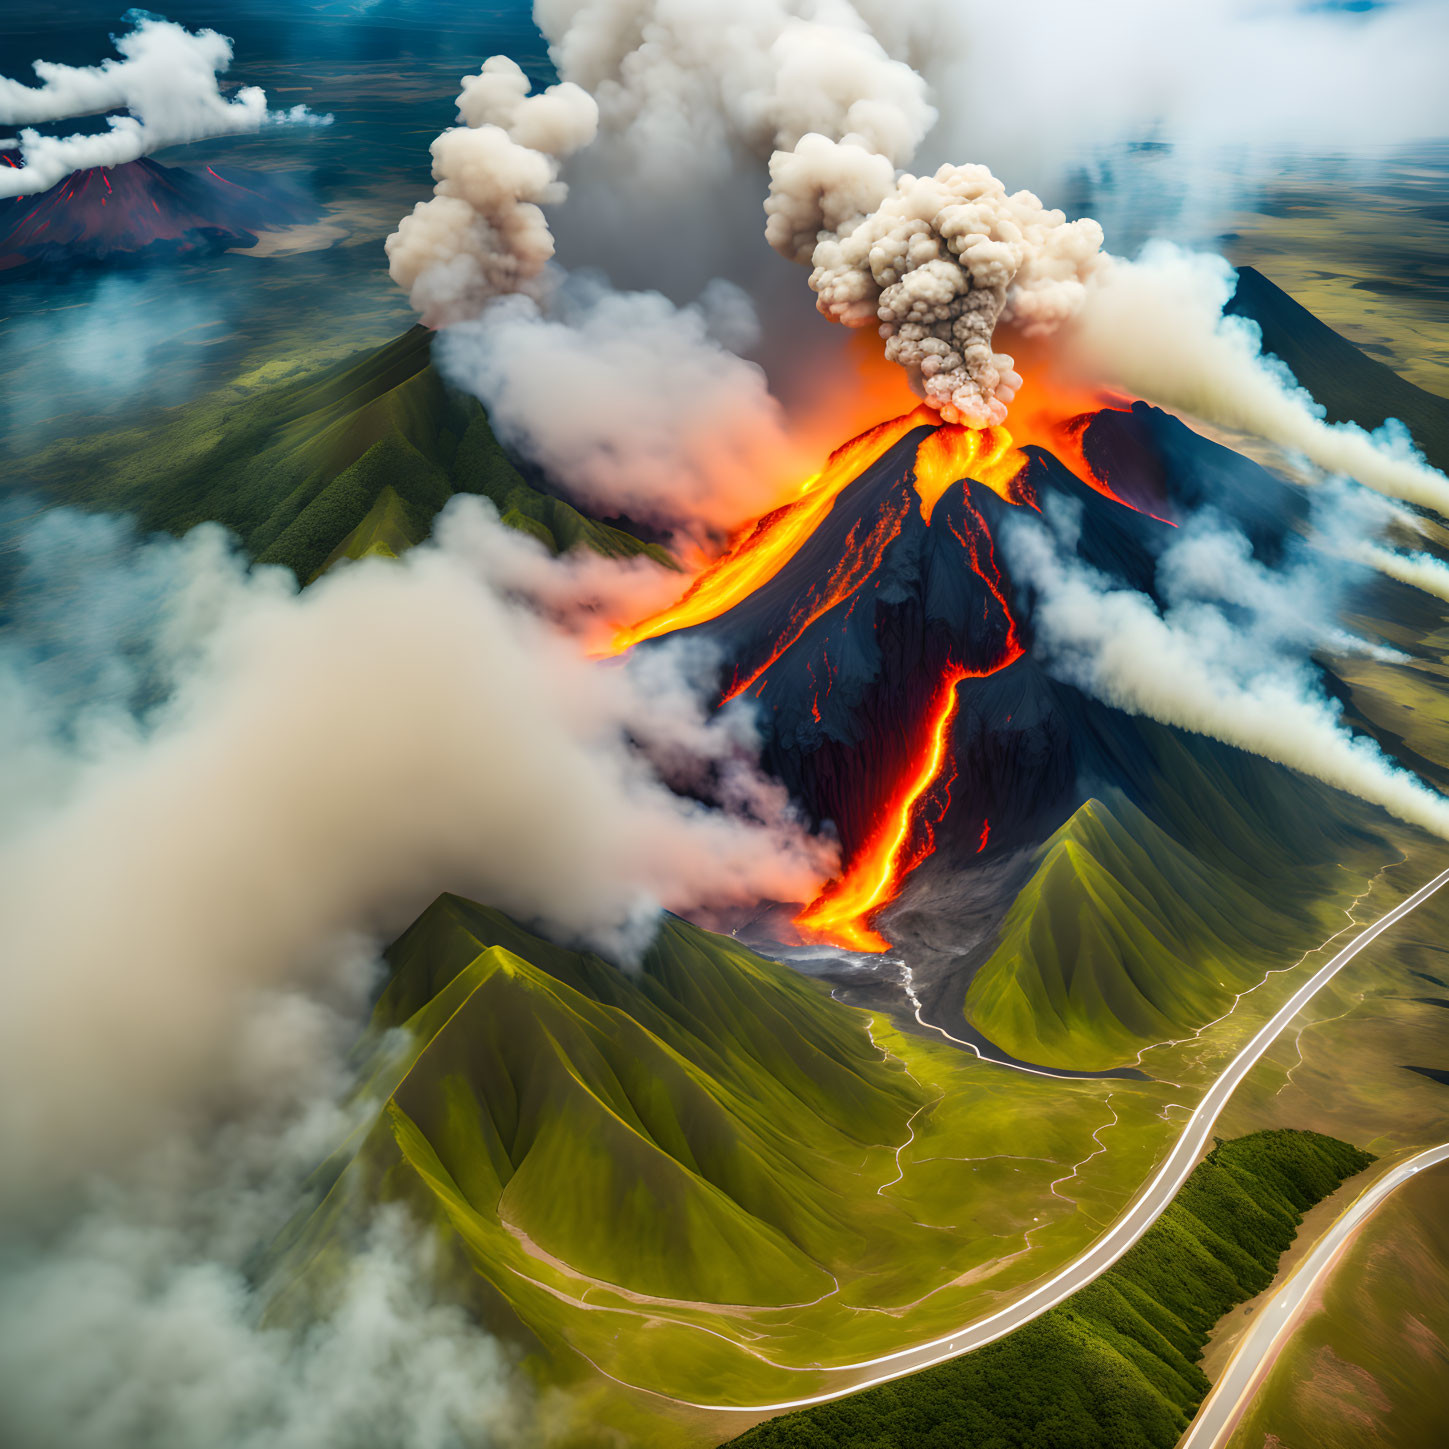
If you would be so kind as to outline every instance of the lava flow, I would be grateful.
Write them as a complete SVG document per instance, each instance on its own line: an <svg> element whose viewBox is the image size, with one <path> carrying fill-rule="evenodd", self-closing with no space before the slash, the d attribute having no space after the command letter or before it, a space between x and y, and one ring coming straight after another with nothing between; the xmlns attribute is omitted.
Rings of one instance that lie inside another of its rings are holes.
<svg viewBox="0 0 1449 1449"><path fill-rule="evenodd" d="M947 671L933 700L927 737L913 770L893 799L881 825L841 878L827 886L820 896L796 917L793 924L805 935L860 952L878 953L888 949L888 942L868 925L870 915L896 896L904 878L934 847L933 824L918 807L940 776L949 752L951 733L958 709L957 685L974 674L958 664Z"/></svg>
<svg viewBox="0 0 1449 1449"><path fill-rule="evenodd" d="M1003 427L975 429L950 424L939 426L919 444L914 464L915 486L920 499L922 519L929 525L936 504L953 483L968 477L983 484L1008 502L1018 504L1027 501L1014 490L1014 481L1028 462L1027 457L1015 448L1011 434Z"/></svg>
<svg viewBox="0 0 1449 1449"><path fill-rule="evenodd" d="M641 641L708 622L719 617L775 577L813 533L842 490L913 428L936 421L937 414L923 405L909 413L875 426L833 451L824 469L803 483L796 498L760 518L696 578L679 600L667 609L618 630L609 652L620 654Z"/></svg>

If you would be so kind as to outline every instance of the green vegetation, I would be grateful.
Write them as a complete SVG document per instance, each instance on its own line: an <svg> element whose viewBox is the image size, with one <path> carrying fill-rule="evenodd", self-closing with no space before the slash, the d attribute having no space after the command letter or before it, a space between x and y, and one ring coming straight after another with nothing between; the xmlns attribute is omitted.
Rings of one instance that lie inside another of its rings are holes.
<svg viewBox="0 0 1449 1449"><path fill-rule="evenodd" d="M1310 1445L1315 1449L1353 1449L1370 1444L1387 1449L1440 1449L1445 1440L1445 1385L1449 1364L1449 1171L1444 1166L1424 1172L1396 1190L1370 1218L1332 1269L1318 1306L1294 1330L1230 1440L1233 1449Z"/></svg>
<svg viewBox="0 0 1449 1449"><path fill-rule="evenodd" d="M669 565L668 554L533 487L522 477L495 438L480 403L447 387L430 361L431 332L416 326L390 344L320 371L262 386L240 399L232 392L188 404L161 426L121 428L58 443L24 462L15 480L58 502L133 514L144 529L180 533L204 521L216 520L235 532L258 562L285 564L305 583L335 560L370 553L397 553L427 536L437 511L456 493L480 494L495 503L505 523L531 533L557 552L582 544L613 557L646 552Z"/></svg>
<svg viewBox="0 0 1449 1449"><path fill-rule="evenodd" d="M1257 986L1267 971L1290 966L1343 924L1339 906L1356 882L1340 863L1386 857L1390 848L1364 827L1368 813L1355 803L1267 762L1143 723L1135 762L1112 761L1111 774L1149 773L1138 806L1121 790L1082 805L1039 850L1034 873L1007 913L991 954L974 976L965 996L965 1017L986 1037L1022 1060L1063 1067L1101 1069L1133 1062L1145 1047L1188 1037L1232 1008L1236 996Z"/></svg>
<svg viewBox="0 0 1449 1449"><path fill-rule="evenodd" d="M1062 1305L1006 1338L957 1360L857 1395L771 1420L730 1442L745 1449L1006 1449L1172 1449L1209 1385L1196 1364L1212 1324L1231 1307L1266 1288L1305 1211L1374 1159L1348 1144L1309 1132L1273 1131L1219 1143L1189 1178L1169 1208L1117 1265Z"/></svg>
<svg viewBox="0 0 1449 1449"><path fill-rule="evenodd" d="M375 1203L402 1202L440 1243L440 1289L538 1357L543 1378L590 1384L588 1362L628 1382L674 1395L750 1403L807 1391L829 1380L815 1365L822 1341L842 1363L934 1336L1079 1253L1124 1204L1171 1130L1160 1109L1180 1089L1144 1083L1116 1101L1118 1084L1021 1076L837 1002L819 985L724 938L669 917L636 968L546 942L495 910L443 896L389 950L392 973L359 1052L366 1123L317 1175L311 1204L277 1244L268 1277L280 1287L272 1313L305 1317L326 1294Z"/></svg>

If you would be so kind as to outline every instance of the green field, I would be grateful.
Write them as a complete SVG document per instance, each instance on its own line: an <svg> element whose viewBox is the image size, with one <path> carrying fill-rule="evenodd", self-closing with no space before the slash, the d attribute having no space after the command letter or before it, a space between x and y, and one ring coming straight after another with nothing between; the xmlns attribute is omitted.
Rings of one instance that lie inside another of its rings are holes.
<svg viewBox="0 0 1449 1449"><path fill-rule="evenodd" d="M1401 1187L1379 1208L1332 1268L1317 1305L1302 1318L1229 1442L1231 1449L1300 1449L1355 1449L1368 1443L1387 1449L1438 1449L1445 1441L1449 1417L1444 1388L1449 1374L1449 1170L1442 1166L1424 1172Z"/></svg>

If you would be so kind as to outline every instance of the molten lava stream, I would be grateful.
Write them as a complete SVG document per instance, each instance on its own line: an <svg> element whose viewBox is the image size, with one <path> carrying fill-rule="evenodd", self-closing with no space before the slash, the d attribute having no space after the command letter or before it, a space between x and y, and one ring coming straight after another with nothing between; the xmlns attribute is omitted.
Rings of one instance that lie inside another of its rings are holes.
<svg viewBox="0 0 1449 1449"><path fill-rule="evenodd" d="M922 848L907 856L922 799L937 780L948 757L950 736L958 708L957 687L963 679L993 673L1005 663L979 673L954 665L943 678L932 703L929 729L922 753L887 810L884 821L841 878L827 886L824 892L795 918L794 923L804 934L857 952L885 952L889 943L869 926L868 917L895 898L908 872L935 848L930 836Z"/></svg>
<svg viewBox="0 0 1449 1449"><path fill-rule="evenodd" d="M1012 434L1002 427L975 429L947 423L938 427L919 443L914 464L915 487L921 501L922 518L929 527L935 506L953 483L966 478L982 483L1008 503L1019 504L1029 501L1013 487L1014 481L1030 460L1014 446Z"/></svg>
<svg viewBox="0 0 1449 1449"><path fill-rule="evenodd" d="M618 655L643 640L702 624L722 615L776 576L814 532L844 488L914 427L935 422L937 415L923 405L909 413L882 423L850 440L832 453L824 469L804 483L795 499L762 516L692 582L681 598L667 609L618 630L608 651Z"/></svg>

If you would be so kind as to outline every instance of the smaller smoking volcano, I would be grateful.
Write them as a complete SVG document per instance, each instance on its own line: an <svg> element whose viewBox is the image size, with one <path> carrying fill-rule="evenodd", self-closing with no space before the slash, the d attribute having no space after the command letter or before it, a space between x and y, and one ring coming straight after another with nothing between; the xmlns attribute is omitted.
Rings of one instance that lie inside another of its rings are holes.
<svg viewBox="0 0 1449 1449"><path fill-rule="evenodd" d="M81 266L138 264L254 246L261 231L313 220L320 214L317 206L286 181L235 169L168 167L146 157L120 165L78 171L42 194L0 201L0 278ZM0 152L0 164L17 164Z"/></svg>

